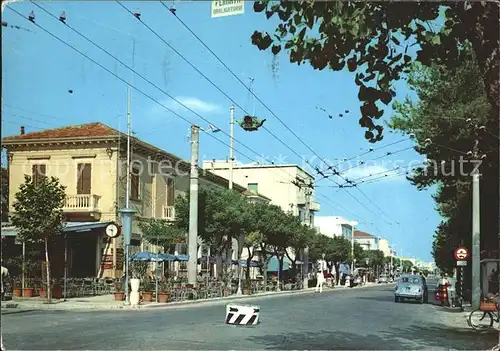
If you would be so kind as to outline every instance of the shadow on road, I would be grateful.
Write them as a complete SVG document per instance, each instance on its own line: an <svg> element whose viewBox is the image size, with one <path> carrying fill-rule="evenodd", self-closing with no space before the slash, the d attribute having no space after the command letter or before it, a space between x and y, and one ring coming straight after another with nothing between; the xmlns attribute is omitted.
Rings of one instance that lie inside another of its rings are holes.
<svg viewBox="0 0 500 351"><path fill-rule="evenodd" d="M485 333L479 333L470 328L451 327L435 324L428 324L424 326L417 325L406 328L392 328L390 332L386 332L383 334L392 335L409 335L416 343L421 343L430 348L437 347L445 347L449 349L464 350L480 350L490 349L497 344L498 338L498 334L495 330ZM445 344L442 340L446 340Z"/></svg>
<svg viewBox="0 0 500 351"><path fill-rule="evenodd" d="M364 349L379 350L386 350L390 349L401 350L407 350L412 349L412 344L401 341L396 341L393 336L384 337L381 335L372 334L364 336L360 336L359 334L332 330L327 331L307 332L304 333L292 332L285 335L269 335L254 337L250 338L254 342L260 344L266 349L297 350L297 349L316 350L360 350Z"/></svg>

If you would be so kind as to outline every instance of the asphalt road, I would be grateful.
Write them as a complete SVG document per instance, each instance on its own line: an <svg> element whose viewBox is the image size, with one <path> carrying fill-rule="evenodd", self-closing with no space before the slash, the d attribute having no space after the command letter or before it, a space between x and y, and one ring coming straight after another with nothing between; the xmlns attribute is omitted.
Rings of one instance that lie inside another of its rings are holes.
<svg viewBox="0 0 500 351"><path fill-rule="evenodd" d="M328 291L319 294L312 293L297 295L267 297L244 300L244 304L258 304L261 308L261 324L255 327L232 326L224 324L225 310L224 302L211 303L207 305L193 305L177 308L129 311L37 311L3 315L1 323L4 345L6 350L38 349L102 349L144 350L171 349L244 349L248 350L263 349L395 349L399 350L422 349L488 349L496 344L497 334L478 334L464 325L457 325L452 313L431 304L394 303L393 284L369 288Z"/></svg>

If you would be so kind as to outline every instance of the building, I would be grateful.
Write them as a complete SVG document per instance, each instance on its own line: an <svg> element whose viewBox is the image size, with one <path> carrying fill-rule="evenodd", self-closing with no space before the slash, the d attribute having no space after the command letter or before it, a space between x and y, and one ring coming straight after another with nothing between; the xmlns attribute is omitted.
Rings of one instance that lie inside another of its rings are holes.
<svg viewBox="0 0 500 351"><path fill-rule="evenodd" d="M316 216L315 218L314 225L318 232L329 237L341 236L347 239L351 240L354 222L344 218L340 216Z"/></svg>
<svg viewBox="0 0 500 351"><path fill-rule="evenodd" d="M127 137L122 133L101 123L91 123L29 133L25 133L25 128L21 127L20 134L2 138L2 147L7 150L9 185L9 211L12 211L12 201L26 175L32 176L35 182L40 176L56 176L66 188L66 198L63 210L67 222L72 224L66 227L72 237L68 244L70 276L121 276L123 267L123 237L111 239L104 234L104 227L111 222L120 223L119 210L124 207L126 190ZM131 138L132 157L131 162L130 206L137 211L134 218L131 251L147 250L151 245L142 240L138 222L146 219L153 218L175 219L174 199L180 195L185 195L189 189L190 164L178 157L136 138ZM209 186L228 187L228 180L209 171L203 171L199 176L200 187ZM235 182L233 189L241 193L245 192L255 200L263 198ZM15 228L2 226L2 235L15 235ZM185 245L181 244L176 250L180 253L186 253Z"/></svg>
<svg viewBox="0 0 500 351"><path fill-rule="evenodd" d="M298 216L304 221L313 224L315 212L319 211L320 207L318 203L314 201L314 177L297 165L271 165L243 164L233 163L233 180L238 183L259 194L271 199L271 203L281 207L285 211L289 211ZM227 179L229 178L229 161L211 160L213 161L204 161L203 168ZM305 212L307 208L306 204L309 204L309 213Z"/></svg>
<svg viewBox="0 0 500 351"><path fill-rule="evenodd" d="M379 238L378 243L378 250L382 251L384 255L384 257L389 257L393 256L392 254L392 250L389 245L389 241L387 239Z"/></svg>
<svg viewBox="0 0 500 351"><path fill-rule="evenodd" d="M355 230L354 233L354 239L355 243L357 243L365 250L378 250L379 248L379 238L371 234L361 231Z"/></svg>

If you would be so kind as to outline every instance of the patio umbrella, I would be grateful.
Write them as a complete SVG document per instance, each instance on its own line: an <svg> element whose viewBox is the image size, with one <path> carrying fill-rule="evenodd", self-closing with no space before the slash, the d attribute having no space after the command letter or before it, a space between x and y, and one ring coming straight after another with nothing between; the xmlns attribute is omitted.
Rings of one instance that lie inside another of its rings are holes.
<svg viewBox="0 0 500 351"><path fill-rule="evenodd" d="M161 254L153 253L152 253L148 251L145 251L141 252L137 252L133 254L129 257L129 261L141 261L160 262L165 260L161 258Z"/></svg>
<svg viewBox="0 0 500 351"><path fill-rule="evenodd" d="M234 265L240 265L243 267L247 267L247 261L246 259L242 259L240 260L233 260L232 263ZM250 267L258 267L263 265L258 261L254 260L251 260L250 263Z"/></svg>
<svg viewBox="0 0 500 351"><path fill-rule="evenodd" d="M175 255L175 261L187 261L189 260L189 256L188 255L180 254L179 255Z"/></svg>

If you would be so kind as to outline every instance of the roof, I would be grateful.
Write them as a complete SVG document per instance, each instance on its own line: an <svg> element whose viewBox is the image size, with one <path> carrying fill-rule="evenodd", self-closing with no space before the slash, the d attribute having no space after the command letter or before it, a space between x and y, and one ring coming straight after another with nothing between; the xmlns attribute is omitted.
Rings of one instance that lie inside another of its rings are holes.
<svg viewBox="0 0 500 351"><path fill-rule="evenodd" d="M38 142L57 141L69 141L77 139L82 141L96 139L100 140L105 139L112 141L117 141L121 139L125 142L127 135L119 131L100 122L94 122L90 123L63 127L16 135L4 137L2 140L2 146L7 146L27 142L35 144ZM131 137L131 141L135 149L139 147L164 156L174 161L179 162L188 170L190 169L190 162L186 161L153 145L143 141L135 137ZM207 170L203 170L203 172L199 172L199 177L211 180L227 187L229 183L227 179ZM234 188L242 193L247 188L235 183Z"/></svg>
<svg viewBox="0 0 500 351"><path fill-rule="evenodd" d="M233 166L233 171L237 169L252 169L275 168L296 168L303 172L312 179L316 178L310 173L300 166L296 164L241 164L235 163ZM214 169L222 170L229 169L229 165L225 166L220 165L224 163L228 163L224 160L224 161L219 160L215 160L216 166ZM214 161L206 160L204 163L204 168L209 168L212 166L205 166L207 164ZM221 164L216 164L220 162Z"/></svg>
<svg viewBox="0 0 500 351"><path fill-rule="evenodd" d="M54 139L65 138L88 137L116 136L121 133L117 130L99 122L70 126L67 126L54 129L50 129L34 132L4 137L1 142L10 141L32 140L37 139Z"/></svg>
<svg viewBox="0 0 500 351"><path fill-rule="evenodd" d="M363 238L375 238L377 237L373 235L362 231L355 230L354 233L354 237Z"/></svg>

